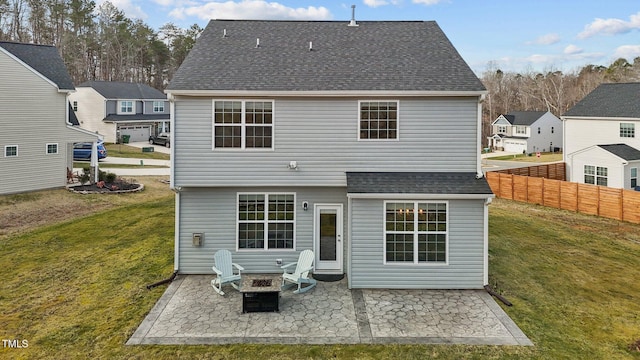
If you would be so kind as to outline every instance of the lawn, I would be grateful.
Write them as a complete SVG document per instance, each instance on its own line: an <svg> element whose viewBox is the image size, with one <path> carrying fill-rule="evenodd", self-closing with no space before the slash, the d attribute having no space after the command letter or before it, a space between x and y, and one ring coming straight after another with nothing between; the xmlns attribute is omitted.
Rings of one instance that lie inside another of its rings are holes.
<svg viewBox="0 0 640 360"><path fill-rule="evenodd" d="M152 159L169 160L171 155L165 153L157 152L142 152L141 148L136 147L123 144L116 144L110 143L105 145L107 150L108 157L138 158L141 159ZM160 145L150 145L149 146L157 147Z"/></svg>
<svg viewBox="0 0 640 360"><path fill-rule="evenodd" d="M520 154L512 155L505 155L493 157L492 158L489 154L487 158L489 160L504 160L509 161L532 162L537 162L542 163L563 161L563 153L541 153L541 157L537 157L535 154L531 155Z"/></svg>
<svg viewBox="0 0 640 360"><path fill-rule="evenodd" d="M496 199L490 207L490 284L515 305L504 309L537 346L533 347L436 345L247 345L197 346L124 346L126 342L164 291L165 285L147 291L146 285L168 277L173 269L174 196L163 183L150 179L144 193L124 195L82 195L53 191L16 196L0 196L0 214L15 207L23 208L22 214L54 197L58 207L68 203L87 209L72 218L53 217L45 224L30 227L28 222L18 229L0 235L0 264L4 277L0 293L0 336L4 339L28 340L28 348L18 349L0 348L0 358L55 359L59 358L134 359L165 359L188 358L227 359L245 358L276 359L416 359L435 358L448 359L523 358L546 359L613 359L640 358L640 352L630 350L629 345L640 338L640 226L527 204ZM0 224L17 222L10 216Z"/></svg>

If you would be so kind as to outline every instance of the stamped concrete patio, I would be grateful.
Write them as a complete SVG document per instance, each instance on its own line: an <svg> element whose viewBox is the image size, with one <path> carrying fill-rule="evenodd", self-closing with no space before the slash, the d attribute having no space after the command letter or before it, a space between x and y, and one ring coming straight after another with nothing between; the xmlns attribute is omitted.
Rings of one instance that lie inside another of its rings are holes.
<svg viewBox="0 0 640 360"><path fill-rule="evenodd" d="M335 282L318 282L317 287L306 293L297 295L288 290L281 292L279 313L242 313L242 295L230 286L224 287L225 295L220 297L211 287L210 282L213 276L177 276L127 343L128 345L145 344L227 344L231 343L312 344L402 343L409 344L425 344L534 345L485 290L408 290L348 289L346 279Z"/></svg>

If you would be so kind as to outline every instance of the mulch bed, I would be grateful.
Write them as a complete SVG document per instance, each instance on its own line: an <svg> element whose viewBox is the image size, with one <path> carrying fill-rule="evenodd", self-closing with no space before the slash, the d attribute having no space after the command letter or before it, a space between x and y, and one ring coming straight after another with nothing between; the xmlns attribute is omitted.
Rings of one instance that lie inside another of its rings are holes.
<svg viewBox="0 0 640 360"><path fill-rule="evenodd" d="M80 185L71 185L67 187L70 191L78 193L87 194L99 193L108 194L126 193L131 192L142 191L145 185L141 184L133 183L121 180L117 180L112 183L98 182L99 183Z"/></svg>

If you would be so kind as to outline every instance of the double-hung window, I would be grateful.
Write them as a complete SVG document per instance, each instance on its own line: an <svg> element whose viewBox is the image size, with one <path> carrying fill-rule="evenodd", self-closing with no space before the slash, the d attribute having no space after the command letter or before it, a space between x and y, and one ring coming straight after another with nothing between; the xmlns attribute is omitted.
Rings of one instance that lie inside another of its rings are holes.
<svg viewBox="0 0 640 360"><path fill-rule="evenodd" d="M5 146L5 157L17 157L18 155L18 145L9 145Z"/></svg>
<svg viewBox="0 0 640 360"><path fill-rule="evenodd" d="M633 123L620 123L620 129L619 131L620 137L627 138L634 138L635 136L635 124Z"/></svg>
<svg viewBox="0 0 640 360"><path fill-rule="evenodd" d="M50 143L46 144L46 154L58 154L58 144L56 143Z"/></svg>
<svg viewBox="0 0 640 360"><path fill-rule="evenodd" d="M584 165L584 180L585 184L592 184L596 185L607 186L608 182L607 178L608 176L608 168L590 165Z"/></svg>
<svg viewBox="0 0 640 360"><path fill-rule="evenodd" d="M507 126L505 125L498 125L498 133L502 134L506 134L507 132Z"/></svg>
<svg viewBox="0 0 640 360"><path fill-rule="evenodd" d="M637 181L638 175L638 169L636 168L631 168L630 171L630 185L632 189L635 189L638 185Z"/></svg>
<svg viewBox="0 0 640 360"><path fill-rule="evenodd" d="M526 135L527 131L525 126L516 126L516 134L521 135Z"/></svg>
<svg viewBox="0 0 640 360"><path fill-rule="evenodd" d="M123 100L118 102L118 114L133 114L135 110L133 101L129 100Z"/></svg>
<svg viewBox="0 0 640 360"><path fill-rule="evenodd" d="M431 202L416 201L412 202L385 202L385 232L384 247L385 251L384 258L384 263L421 264L427 264L431 263L442 264L447 264L448 220L448 204L444 202Z"/></svg>
<svg viewBox="0 0 640 360"><path fill-rule="evenodd" d="M221 101L214 101L214 117L213 121L214 135L214 148L260 149L273 149L273 101L219 100Z"/></svg>
<svg viewBox="0 0 640 360"><path fill-rule="evenodd" d="M286 193L270 193L268 194L238 194L238 226L237 239L238 249L266 250L271 249L294 249L295 229L295 195Z"/></svg>
<svg viewBox="0 0 640 360"><path fill-rule="evenodd" d="M165 102L163 101L153 101L153 111L154 113L163 112L165 111Z"/></svg>
<svg viewBox="0 0 640 360"><path fill-rule="evenodd" d="M359 140L394 140L398 139L398 101L361 101L359 104Z"/></svg>

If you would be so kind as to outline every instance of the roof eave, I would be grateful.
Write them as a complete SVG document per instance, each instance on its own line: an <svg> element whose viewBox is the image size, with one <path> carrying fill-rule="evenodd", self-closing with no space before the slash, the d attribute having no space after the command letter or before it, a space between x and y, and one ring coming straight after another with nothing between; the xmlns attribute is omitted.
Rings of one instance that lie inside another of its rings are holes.
<svg viewBox="0 0 640 360"><path fill-rule="evenodd" d="M418 96L422 97L463 96L476 97L485 95L489 92L485 90L465 91L444 91L404 90L340 90L336 91L332 90L310 91L286 90L269 91L267 90L190 90L168 89L164 91L171 96L188 96L211 97L244 96L284 97L333 97L352 96L391 97L414 97Z"/></svg>
<svg viewBox="0 0 640 360"><path fill-rule="evenodd" d="M347 193L347 198L376 199L384 198L385 199L394 199L403 200L408 199L419 200L424 199L437 200L472 199L486 199L495 197L495 195L491 193L487 193L479 194L475 193L471 194L454 194L432 193L430 194L426 193L422 194L416 193Z"/></svg>

